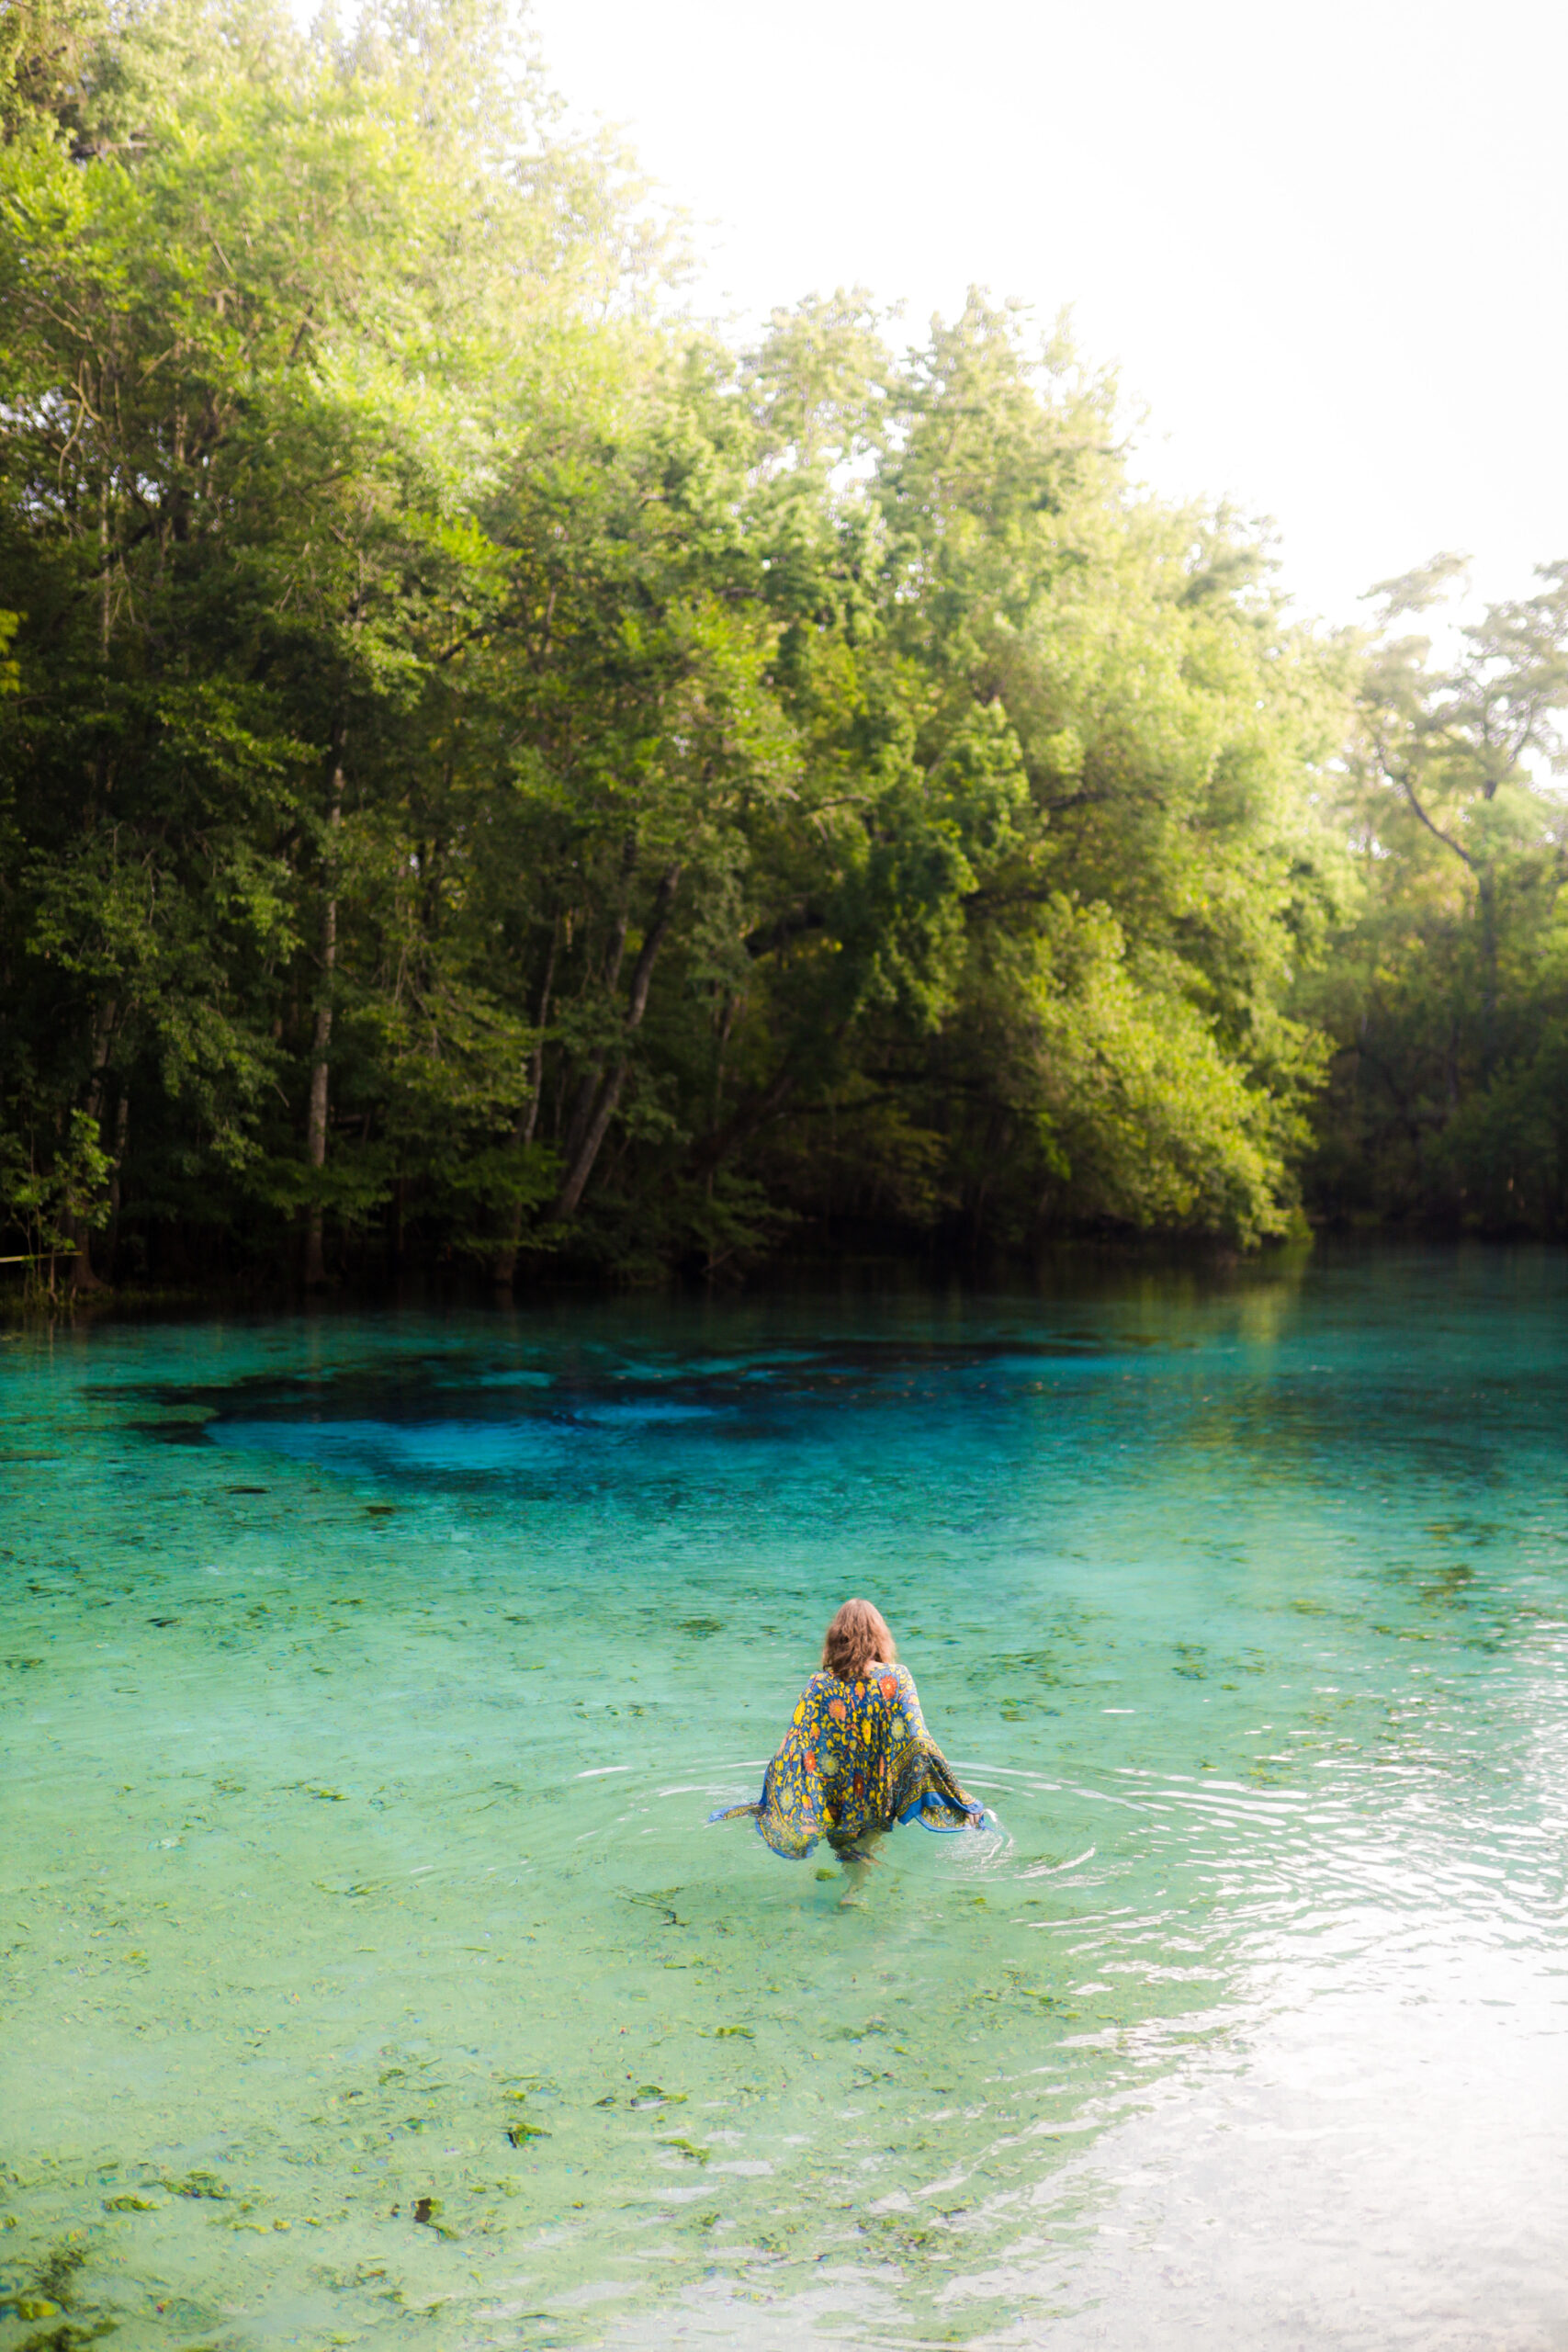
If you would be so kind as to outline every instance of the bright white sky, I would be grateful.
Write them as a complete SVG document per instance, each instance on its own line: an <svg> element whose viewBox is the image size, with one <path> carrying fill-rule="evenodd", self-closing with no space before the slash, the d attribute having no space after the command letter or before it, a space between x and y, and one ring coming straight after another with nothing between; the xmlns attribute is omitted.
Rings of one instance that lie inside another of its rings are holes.
<svg viewBox="0 0 1568 2352"><path fill-rule="evenodd" d="M623 125L647 167L703 227L709 264L696 306L750 319L807 292L863 282L883 301L903 300L908 340L976 281L1034 305L1043 324L1069 302L1086 355L1119 365L1125 393L1149 410L1139 469L1164 490L1228 495L1278 523L1286 582L1303 613L1354 620L1360 590L1448 547L1473 555L1475 587L1487 597L1530 593L1532 565L1568 553L1567 175L1563 153L1568 13L1557 0L535 0L533 15L551 78L575 113Z"/></svg>

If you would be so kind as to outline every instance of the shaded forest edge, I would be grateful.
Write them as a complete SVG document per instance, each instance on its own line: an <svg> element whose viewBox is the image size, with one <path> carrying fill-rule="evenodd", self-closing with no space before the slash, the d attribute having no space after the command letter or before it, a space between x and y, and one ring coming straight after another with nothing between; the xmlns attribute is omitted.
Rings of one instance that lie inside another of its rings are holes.
<svg viewBox="0 0 1568 2352"><path fill-rule="evenodd" d="M1568 688L1568 565L1465 630L1424 634L1463 568L1448 556L1376 591L1365 630L1327 632L1292 618L1258 526L1138 487L1112 381L983 291L908 348L860 288L781 309L744 351L681 315L682 236L614 142L568 134L515 25L480 0L417 0L306 38L272 7L28 0L0 24L0 1275L24 1288L365 1283L444 1268L482 1283L707 1274L867 1247L944 1261L1020 1261L1066 1237L1156 1237L1242 1250L1325 1224L1562 1237L1568 1226L1568 828L1555 777Z"/></svg>

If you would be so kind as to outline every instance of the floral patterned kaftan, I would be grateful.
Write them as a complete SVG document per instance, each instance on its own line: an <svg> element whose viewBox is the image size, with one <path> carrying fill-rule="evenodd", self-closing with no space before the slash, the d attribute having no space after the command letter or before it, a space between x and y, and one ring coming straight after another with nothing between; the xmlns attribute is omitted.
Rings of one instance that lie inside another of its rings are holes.
<svg viewBox="0 0 1568 2352"><path fill-rule="evenodd" d="M752 1815L759 1833L775 1852L788 1859L806 1859L820 1836L852 1858L858 1838L911 1821L941 1833L982 1826L984 1808L964 1793L926 1728L913 1679L902 1666L873 1664L850 1681L824 1670L813 1675L795 1707L792 1726L769 1767L759 1803L717 1809L711 1820Z"/></svg>

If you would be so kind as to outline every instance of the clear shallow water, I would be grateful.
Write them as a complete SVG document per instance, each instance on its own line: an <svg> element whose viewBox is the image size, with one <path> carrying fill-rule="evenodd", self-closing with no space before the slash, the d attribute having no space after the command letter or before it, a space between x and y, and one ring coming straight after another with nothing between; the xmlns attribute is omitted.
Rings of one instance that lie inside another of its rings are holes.
<svg viewBox="0 0 1568 2352"><path fill-rule="evenodd" d="M5 1748L0 2345L74 2345L113 2319L117 2352L156 2346L877 2344L1545 2348L1568 2344L1568 1996L1562 1842L1568 1787L1568 1276L1559 1257L1404 1255L1016 1297L806 1300L195 1325L17 1337L0 1349L0 1734ZM942 1744L1002 1825L978 1839L897 1833L862 1906L706 1812L755 1789L835 1604L853 1589L886 1608Z"/></svg>

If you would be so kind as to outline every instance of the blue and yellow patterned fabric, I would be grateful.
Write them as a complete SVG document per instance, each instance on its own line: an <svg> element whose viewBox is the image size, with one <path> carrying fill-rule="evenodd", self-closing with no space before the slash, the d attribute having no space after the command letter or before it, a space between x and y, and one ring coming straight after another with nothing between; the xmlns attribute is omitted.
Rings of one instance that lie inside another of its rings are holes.
<svg viewBox="0 0 1568 2352"><path fill-rule="evenodd" d="M757 1804L717 1809L710 1820L753 1815L758 1832L775 1852L788 1859L806 1859L821 1836L850 1859L855 1859L857 1839L912 1820L938 1833L981 1827L985 1809L966 1795L926 1729L913 1679L904 1667L876 1664L847 1682L824 1670L813 1675L795 1707L792 1727L768 1768L761 1797Z"/></svg>

